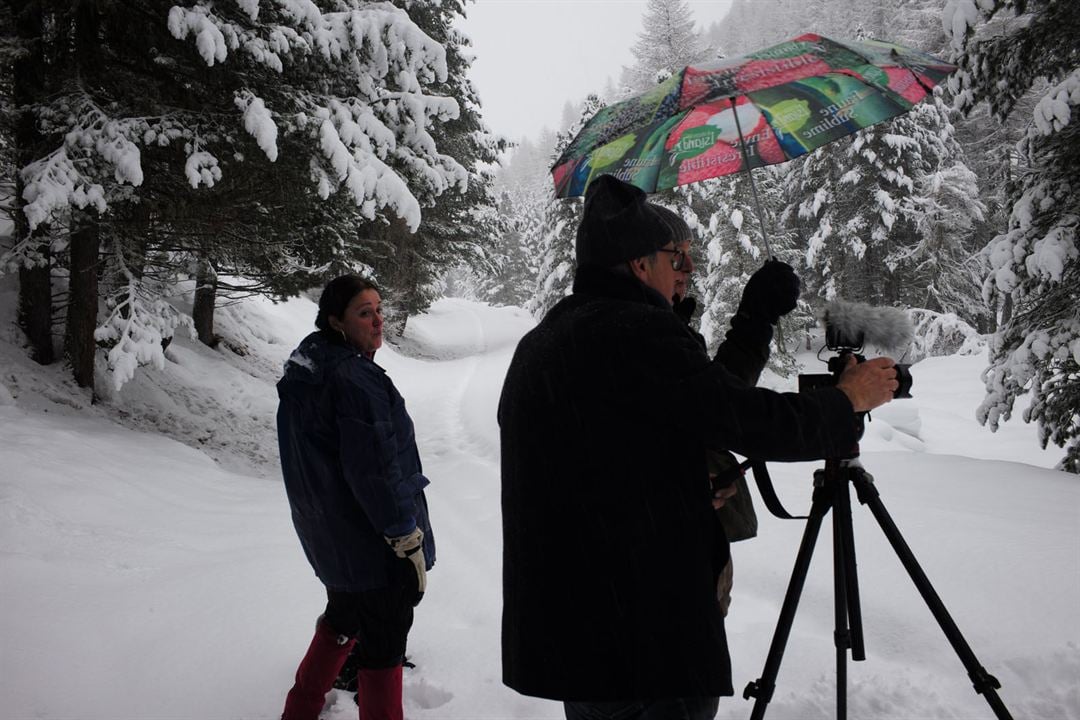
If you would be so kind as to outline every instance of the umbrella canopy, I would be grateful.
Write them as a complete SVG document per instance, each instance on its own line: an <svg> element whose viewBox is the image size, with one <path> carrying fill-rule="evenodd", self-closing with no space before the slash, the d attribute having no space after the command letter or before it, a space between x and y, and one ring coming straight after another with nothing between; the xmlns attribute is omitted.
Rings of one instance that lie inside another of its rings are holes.
<svg viewBox="0 0 1080 720"><path fill-rule="evenodd" d="M689 66L647 92L602 109L581 129L552 170L558 198L582 195L591 179L608 173L650 192L789 160L873 124L901 115L929 94L956 67L923 52L882 41L840 42L815 34L805 34L787 42L746 55L699 67Z"/></svg>

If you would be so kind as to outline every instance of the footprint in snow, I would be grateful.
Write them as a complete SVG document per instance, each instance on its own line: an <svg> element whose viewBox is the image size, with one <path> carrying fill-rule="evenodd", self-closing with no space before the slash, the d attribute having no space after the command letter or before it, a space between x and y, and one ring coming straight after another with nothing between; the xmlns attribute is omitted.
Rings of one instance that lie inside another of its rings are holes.
<svg viewBox="0 0 1080 720"><path fill-rule="evenodd" d="M404 701L407 706L411 705L421 709L429 710L443 706L454 697L452 693L442 688L432 684L421 678L416 682L406 682L404 689Z"/></svg>

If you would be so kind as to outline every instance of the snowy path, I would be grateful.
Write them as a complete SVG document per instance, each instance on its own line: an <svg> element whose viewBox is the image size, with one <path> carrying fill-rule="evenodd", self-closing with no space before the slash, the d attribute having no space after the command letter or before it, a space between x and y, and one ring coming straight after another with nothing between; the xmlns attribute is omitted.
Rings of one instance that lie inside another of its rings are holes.
<svg viewBox="0 0 1080 720"><path fill-rule="evenodd" d="M15 405L0 409L0 720L268 720L275 719L324 598L295 540L280 481L228 473L202 453L156 434L140 433L41 403L27 403L22 388L43 386L20 377ZM864 444L864 458L893 516L980 660L1003 684L1001 695L1017 719L1076 720L1080 717L1080 487L1075 477L1045 469L1030 427L1014 424L993 436L970 419L978 393L978 358L939 358L916 366L917 398L877 415ZM518 696L500 683L501 540L496 409L502 378L517 339L533 322L522 312L445 299L409 326L407 354L387 348L377 356L401 389L416 422L440 553L411 640L410 655L419 665L405 677L407 718L415 720L560 718L559 705ZM851 665L849 716L872 720L992 718L865 508L854 509L868 661ZM761 536L735 547L736 581L729 631L737 691L760 674L803 525L771 519L759 505ZM823 532L768 714L774 720L813 720L834 715L830 533ZM188 345L178 354L195 406L213 408L197 395L242 386L235 414L249 419L238 427L219 425L221 446L273 448L272 438L248 435L266 427L274 389L264 370L244 373L214 352ZM246 343L273 367L311 324L312 304L300 301L233 312L228 329L240 334L246 321L291 336L263 347L252 332ZM774 479L790 510L805 510L813 465L773 466ZM336 692L325 720L356 718L350 697ZM746 718L750 704L736 697L721 702L719 719Z"/></svg>

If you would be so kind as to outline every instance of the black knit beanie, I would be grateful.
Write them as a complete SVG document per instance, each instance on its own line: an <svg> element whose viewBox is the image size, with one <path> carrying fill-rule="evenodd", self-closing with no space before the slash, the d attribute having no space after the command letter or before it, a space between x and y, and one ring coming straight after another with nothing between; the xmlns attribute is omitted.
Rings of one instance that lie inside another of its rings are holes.
<svg viewBox="0 0 1080 720"><path fill-rule="evenodd" d="M646 201L646 192L611 175L601 175L591 182L586 192L582 219L577 230L576 257L578 266L612 267L622 262L649 255L669 243L689 238L690 232L684 221L674 213Z"/></svg>

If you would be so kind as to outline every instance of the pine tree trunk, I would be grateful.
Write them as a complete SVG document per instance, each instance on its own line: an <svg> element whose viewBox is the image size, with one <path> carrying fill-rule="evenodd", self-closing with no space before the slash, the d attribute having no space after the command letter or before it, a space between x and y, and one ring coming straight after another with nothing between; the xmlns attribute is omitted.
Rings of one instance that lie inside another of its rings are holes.
<svg viewBox="0 0 1080 720"><path fill-rule="evenodd" d="M20 268L19 273L18 324L25 334L30 347L30 356L36 362L43 365L52 364L56 360L52 337L52 322L51 269L48 265L44 267Z"/></svg>
<svg viewBox="0 0 1080 720"><path fill-rule="evenodd" d="M217 275L208 259L203 255L199 260L196 278L196 286L193 305L192 316L199 340L204 344L212 348L218 345L220 338L214 332L214 316L216 300L217 280Z"/></svg>
<svg viewBox="0 0 1080 720"><path fill-rule="evenodd" d="M98 276L100 241L96 219L80 214L77 227L70 236L70 277L65 338L65 354L71 365L74 379L79 386L94 389L94 370L96 347L94 332L97 325L98 303Z"/></svg>
<svg viewBox="0 0 1080 720"><path fill-rule="evenodd" d="M402 310L393 315L386 324L390 337L395 340L400 340L403 336L405 331L408 318L408 313Z"/></svg>
<svg viewBox="0 0 1080 720"><path fill-rule="evenodd" d="M387 318L385 328L390 340L398 340L403 336L410 312L410 296L415 288L416 280L413 269L417 260L412 245L415 238L403 220L395 219L381 228L381 239L394 249L393 254L383 263L377 265L380 285L382 289L382 301Z"/></svg>
<svg viewBox="0 0 1080 720"><path fill-rule="evenodd" d="M20 109L16 122L14 138L16 163L14 227L16 239L28 238L32 234L24 211L23 182L18 171L34 160L36 149L41 140L30 107L41 97L44 64L41 60L41 36L43 25L40 5L23 2L11 2L10 6L15 18L15 25L19 39L29 42L30 50L17 58L13 64L12 97L15 107ZM46 258L45 266L20 267L17 320L29 343L31 359L43 365L54 363L56 358L52 337L51 254L47 237L43 237L37 250ZM43 227L36 230L39 235L44 236Z"/></svg>
<svg viewBox="0 0 1080 720"><path fill-rule="evenodd" d="M44 266L19 267L19 286L17 318L19 326L25 334L30 348L30 356L36 362L43 365L50 365L57 360L52 337L52 311L51 269L52 261L48 240L44 239L38 249L46 261ZM15 238L27 237L30 233L29 225L20 207L15 213ZM22 179L16 181L17 197L22 198Z"/></svg>

